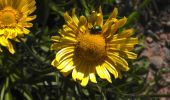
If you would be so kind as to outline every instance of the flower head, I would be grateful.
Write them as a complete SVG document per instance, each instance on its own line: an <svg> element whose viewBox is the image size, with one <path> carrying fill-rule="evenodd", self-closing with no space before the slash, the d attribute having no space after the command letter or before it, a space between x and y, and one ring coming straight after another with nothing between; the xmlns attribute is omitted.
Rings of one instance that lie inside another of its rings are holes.
<svg viewBox="0 0 170 100"><path fill-rule="evenodd" d="M131 36L133 32L133 29L127 29L120 32L117 30L125 24L128 18L124 17L121 19L117 19L118 10L115 8L108 19L105 21L103 21L103 16L101 8L100 7L99 12L93 11L91 15L89 17L81 16L78 18L75 14L75 8L72 12L72 16L71 16L66 12L64 16L66 23L63 27L63 29L59 32L61 33L61 37L57 36L53 36L52 39L54 42L51 47L52 49L57 51L57 53L55 59L50 63L66 76L71 73L72 73L72 77L75 81L78 80L80 81L82 86L86 86L90 80L92 83L97 83L96 77L96 73L100 78L105 79L110 82L112 82L110 73L111 74L116 78L122 78L121 71L128 71L129 69L127 61L124 59L136 59L137 55L135 53L129 52L134 49L134 45L138 43L138 39L136 38L132 38Z"/></svg>
<svg viewBox="0 0 170 100"><path fill-rule="evenodd" d="M0 0L0 32L0 36L1 42L0 40L0 45L5 47L12 53L16 52L15 51L13 48L12 43L11 45L10 39L13 40L15 40L17 36L22 36L29 33L29 30L26 28L32 27L32 24L28 21L31 21L37 17L35 15L31 16L29 15L34 12L36 8L35 5L35 0Z"/></svg>

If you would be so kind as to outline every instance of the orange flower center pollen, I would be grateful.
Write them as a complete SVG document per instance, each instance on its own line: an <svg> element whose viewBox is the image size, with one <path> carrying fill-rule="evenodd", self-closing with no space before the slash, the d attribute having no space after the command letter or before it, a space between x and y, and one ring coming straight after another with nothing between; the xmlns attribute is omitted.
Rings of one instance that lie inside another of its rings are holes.
<svg viewBox="0 0 170 100"><path fill-rule="evenodd" d="M106 54L105 45L106 47L105 39L100 35L88 34L84 34L86 35L79 35L78 38L79 43L78 44L76 52L80 58L81 58L88 61L98 61L103 59L103 58Z"/></svg>
<svg viewBox="0 0 170 100"><path fill-rule="evenodd" d="M10 28L15 27L17 23L20 16L19 12L10 7L7 7L2 10L0 10L0 28Z"/></svg>

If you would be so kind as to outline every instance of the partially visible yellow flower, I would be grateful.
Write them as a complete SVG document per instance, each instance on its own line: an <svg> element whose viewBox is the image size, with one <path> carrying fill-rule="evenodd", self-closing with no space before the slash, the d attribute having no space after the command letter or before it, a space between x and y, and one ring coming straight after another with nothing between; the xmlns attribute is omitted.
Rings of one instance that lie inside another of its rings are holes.
<svg viewBox="0 0 170 100"><path fill-rule="evenodd" d="M72 77L75 81L78 80L80 81L82 86L86 86L90 80L92 83L97 83L96 77L96 73L100 78L105 79L110 82L112 82L111 78L110 73L116 78L122 78L121 71L128 71L129 69L127 61L124 59L136 59L137 57L138 56L134 53L129 51L134 50L134 45L138 43L138 39L136 38L132 38L131 36L133 33L133 29L130 29L124 30L120 32L117 30L121 27L124 26L127 20L126 16L121 19L117 19L118 10L115 8L108 19L105 21L103 21L103 16L101 8L100 7L99 12L93 11L90 17L80 16L80 18L78 18L75 14L75 8L72 12L72 16L71 16L66 12L64 16L66 23L63 27L63 29L59 32L61 33L61 37L57 36L53 36L52 39L54 42L51 47L52 50L56 50L57 52L55 59L53 60L51 64L63 73L63 75L67 76L68 74L72 73Z"/></svg>
<svg viewBox="0 0 170 100"><path fill-rule="evenodd" d="M15 50L14 50L12 45L10 41L10 39L12 40L16 40L16 37L19 36L23 36L24 34L28 34L30 31L26 28L32 27L32 24L28 21L31 21L37 17L34 15L29 15L32 14L35 10L36 9L35 2L36 4L35 0L0 0L0 45L6 47L12 54L15 53ZM0 47L0 51L2 51L1 49Z"/></svg>

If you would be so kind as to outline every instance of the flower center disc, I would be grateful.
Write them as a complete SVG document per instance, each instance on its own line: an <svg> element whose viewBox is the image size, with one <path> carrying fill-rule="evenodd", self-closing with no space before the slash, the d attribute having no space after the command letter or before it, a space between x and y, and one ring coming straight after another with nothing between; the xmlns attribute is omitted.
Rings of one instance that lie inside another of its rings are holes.
<svg viewBox="0 0 170 100"><path fill-rule="evenodd" d="M0 10L0 28L8 28L15 27L15 26L17 23L19 17L19 13L15 10L10 7L7 7L2 10Z"/></svg>
<svg viewBox="0 0 170 100"><path fill-rule="evenodd" d="M79 43L76 49L76 54L77 52L78 56L84 60L89 61L101 61L106 54L105 48L106 42L105 44L105 39L100 35L87 34L85 35L79 35L78 38Z"/></svg>

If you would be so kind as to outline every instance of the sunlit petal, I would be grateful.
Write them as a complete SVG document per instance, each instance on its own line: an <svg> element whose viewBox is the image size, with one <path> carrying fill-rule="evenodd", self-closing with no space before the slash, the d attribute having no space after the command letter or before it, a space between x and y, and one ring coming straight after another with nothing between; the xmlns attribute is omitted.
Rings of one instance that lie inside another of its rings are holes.
<svg viewBox="0 0 170 100"><path fill-rule="evenodd" d="M119 64L120 65L120 69L122 69L124 71L128 71L129 69L128 64L126 60L118 56L111 53L108 53L109 56L107 57L110 59L114 62L116 63L114 64Z"/></svg>

